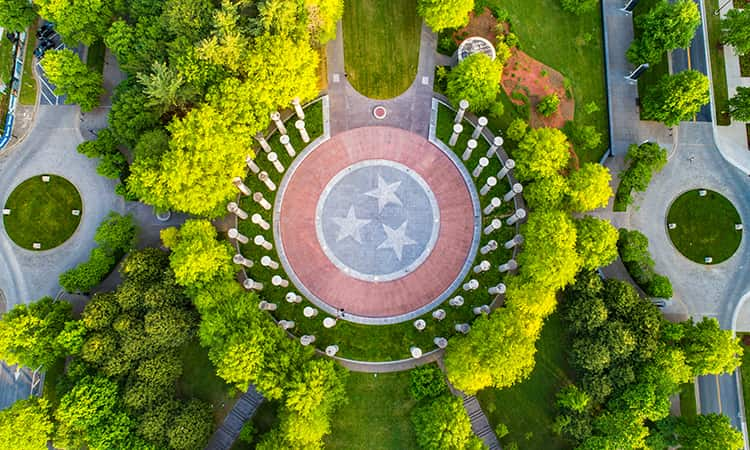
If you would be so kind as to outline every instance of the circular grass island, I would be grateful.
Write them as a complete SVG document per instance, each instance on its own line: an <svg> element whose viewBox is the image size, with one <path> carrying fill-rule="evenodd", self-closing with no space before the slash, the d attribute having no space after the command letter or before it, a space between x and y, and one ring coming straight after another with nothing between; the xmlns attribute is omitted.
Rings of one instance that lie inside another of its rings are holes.
<svg viewBox="0 0 750 450"><path fill-rule="evenodd" d="M38 175L23 182L15 188L5 203L3 217L5 230L9 236L17 245L30 250L47 250L58 246L70 238L77 228L80 222L82 211L82 201L79 193L75 186L63 177L52 175Z"/></svg>
<svg viewBox="0 0 750 450"><path fill-rule="evenodd" d="M702 264L716 264L726 260L732 256L739 247L742 237L741 219L738 212L729 200L717 192L701 189L688 191L680 195L671 205L667 217L667 223L668 233L672 242L679 252L692 261Z"/></svg>

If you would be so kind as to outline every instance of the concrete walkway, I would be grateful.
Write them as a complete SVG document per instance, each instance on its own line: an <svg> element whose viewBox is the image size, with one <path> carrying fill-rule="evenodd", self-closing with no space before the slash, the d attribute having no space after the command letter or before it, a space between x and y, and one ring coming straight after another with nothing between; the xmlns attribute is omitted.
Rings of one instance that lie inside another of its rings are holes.
<svg viewBox="0 0 750 450"><path fill-rule="evenodd" d="M230 450L237 439L245 422L253 417L258 408L265 399L256 389L254 385L250 385L247 392L243 394L226 417L221 425L210 438L205 450Z"/></svg>

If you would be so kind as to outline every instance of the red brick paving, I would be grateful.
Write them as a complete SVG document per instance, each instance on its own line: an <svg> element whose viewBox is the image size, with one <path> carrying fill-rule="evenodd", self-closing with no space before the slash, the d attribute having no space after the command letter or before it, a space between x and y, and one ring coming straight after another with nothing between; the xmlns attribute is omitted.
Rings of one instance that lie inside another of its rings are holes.
<svg viewBox="0 0 750 450"><path fill-rule="evenodd" d="M356 129L337 135L310 153L291 176L280 206L279 227L283 247L288 261L295 274L311 293L335 308L360 316L382 318L406 314L426 305L443 293L458 276L470 252L474 227L473 208L470 193L460 173L451 160L440 150L418 135L399 129L384 127L367 127ZM332 177L345 168L358 161L387 158L412 168L428 183L433 191L440 210L440 231L434 248L427 259L411 274L393 281L373 283L350 277L336 267L323 252L318 241L315 226L316 207L320 194Z"/></svg>

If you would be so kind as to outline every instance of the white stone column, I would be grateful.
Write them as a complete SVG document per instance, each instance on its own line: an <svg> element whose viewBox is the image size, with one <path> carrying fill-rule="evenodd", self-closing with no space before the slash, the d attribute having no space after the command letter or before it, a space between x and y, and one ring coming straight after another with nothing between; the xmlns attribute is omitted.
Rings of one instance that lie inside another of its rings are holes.
<svg viewBox="0 0 750 450"><path fill-rule="evenodd" d="M488 235L497 230L501 228L503 222L499 219L493 219L490 224L487 225L483 230L485 235Z"/></svg>
<svg viewBox="0 0 750 450"><path fill-rule="evenodd" d="M238 177L233 177L232 182L243 195L247 196L251 195L252 192L248 186L244 184L242 178Z"/></svg>
<svg viewBox="0 0 750 450"><path fill-rule="evenodd" d="M436 320L441 321L445 319L446 315L446 313L444 309L438 309L432 312L432 317Z"/></svg>
<svg viewBox="0 0 750 450"><path fill-rule="evenodd" d="M498 249L498 242L494 240L490 240L486 245L480 248L480 254L485 255L494 251Z"/></svg>
<svg viewBox="0 0 750 450"><path fill-rule="evenodd" d="M269 230L270 228L270 223L269 223L263 219L261 215L257 213L256 213L251 216L251 222L259 226L264 230Z"/></svg>
<svg viewBox="0 0 750 450"><path fill-rule="evenodd" d="M449 305L455 307L459 307L463 305L464 304L464 300L463 296L457 295L449 300Z"/></svg>
<svg viewBox="0 0 750 450"><path fill-rule="evenodd" d="M466 291L471 291L475 290L479 287L479 283L476 279L472 279L465 283L463 285L463 290Z"/></svg>
<svg viewBox="0 0 750 450"><path fill-rule="evenodd" d="M305 335L301 336L300 341L301 345L305 346L309 346L310 345L316 341L316 337L313 335Z"/></svg>
<svg viewBox="0 0 750 450"><path fill-rule="evenodd" d="M277 270L279 268L279 264L270 257L266 255L262 257L260 261L261 265L265 267L273 270Z"/></svg>
<svg viewBox="0 0 750 450"><path fill-rule="evenodd" d="M433 340L434 344L439 348L442 349L446 348L448 344L448 340L443 337L435 337Z"/></svg>
<svg viewBox="0 0 750 450"><path fill-rule="evenodd" d="M318 310L315 308L308 306L303 309L303 313L304 317L308 318L312 318L318 315Z"/></svg>
<svg viewBox="0 0 750 450"><path fill-rule="evenodd" d="M287 130L282 120L281 121L281 117L280 112L276 111L271 113L270 117L273 122L281 135L285 135L287 134Z"/></svg>
<svg viewBox="0 0 750 450"><path fill-rule="evenodd" d="M503 198L504 201L508 202L513 199L516 195L520 194L523 190L523 186L519 183L514 183L511 188L505 195Z"/></svg>
<svg viewBox="0 0 750 450"><path fill-rule="evenodd" d="M228 238L236 240L243 244L247 244L249 242L249 238L246 236L242 234L235 228L230 228L228 231Z"/></svg>
<svg viewBox="0 0 750 450"><path fill-rule="evenodd" d="M284 147L286 151L290 157L294 157L296 156L296 152L293 146L291 145L290 138L288 135L284 135L280 137L280 142Z"/></svg>
<svg viewBox="0 0 750 450"><path fill-rule="evenodd" d="M473 267L473 272L476 274L489 271L491 267L490 261L484 260L480 262L480 263Z"/></svg>
<svg viewBox="0 0 750 450"><path fill-rule="evenodd" d="M327 356L332 357L336 355L339 350L339 347L336 345L330 345L326 347L325 352Z"/></svg>
<svg viewBox="0 0 750 450"><path fill-rule="evenodd" d="M488 123L488 119L486 117L482 116L478 118L477 125L474 130L471 137L474 139L478 139L484 129Z"/></svg>
<svg viewBox="0 0 750 450"><path fill-rule="evenodd" d="M490 313L490 306L485 304L478 307L474 307L472 311L475 315L488 314Z"/></svg>
<svg viewBox="0 0 750 450"><path fill-rule="evenodd" d="M324 318L322 323L323 323L324 328L328 329L332 328L337 324L337 320L335 318L329 317L325 317L327 318Z"/></svg>
<svg viewBox="0 0 750 450"><path fill-rule="evenodd" d="M263 248L268 251L272 250L273 247L271 243L265 239L262 235L256 235L253 240L254 244L258 246Z"/></svg>
<svg viewBox="0 0 750 450"><path fill-rule="evenodd" d="M470 139L467 141L467 145L462 155L462 159L463 161L467 161L470 159L473 152L477 147L478 146L478 142L474 139Z"/></svg>
<svg viewBox="0 0 750 450"><path fill-rule="evenodd" d="M488 177L485 183L481 188L480 191L480 195L485 196L483 195L487 195L492 188L497 185L498 181L496 177L492 176Z"/></svg>
<svg viewBox="0 0 750 450"><path fill-rule="evenodd" d="M509 171L515 167L515 161L511 159L507 159L504 164L502 169L498 172L497 177L499 179L501 179L505 177L509 172Z"/></svg>
<svg viewBox="0 0 750 450"><path fill-rule="evenodd" d="M459 136L462 132L463 131L463 127L464 126L459 123L457 123L453 125L453 132L449 140L449 146L452 147L456 145Z"/></svg>
<svg viewBox="0 0 750 450"><path fill-rule="evenodd" d="M246 258L242 255L242 254L238 253L233 256L233 263L239 265L241 265L248 268L252 268L254 264L253 261Z"/></svg>
<svg viewBox="0 0 750 450"><path fill-rule="evenodd" d="M463 324L459 324L455 325L455 330L463 334L467 334L470 330L470 325L466 323L461 323Z"/></svg>
<svg viewBox="0 0 750 450"><path fill-rule="evenodd" d="M299 97L295 97L292 101L292 105L294 106L295 112L299 120L304 120L305 116L305 114L300 102L300 98Z"/></svg>
<svg viewBox="0 0 750 450"><path fill-rule="evenodd" d="M512 225L526 217L526 211L523 209L517 209L514 214L508 218L507 223L508 225Z"/></svg>
<svg viewBox="0 0 750 450"><path fill-rule="evenodd" d="M513 238L505 242L504 247L507 249L511 249L523 243L524 239L522 235L518 234L516 234Z"/></svg>
<svg viewBox="0 0 750 450"><path fill-rule="evenodd" d="M502 137L500 136L495 136L492 144L489 148L486 154L486 157L491 158L489 157L493 156L502 145L504 141Z"/></svg>
<svg viewBox="0 0 750 450"><path fill-rule="evenodd" d="M490 287L487 292L492 295L500 295L505 293L506 292L506 288L505 284L501 283L498 284L498 285Z"/></svg>
<svg viewBox="0 0 750 450"><path fill-rule="evenodd" d="M499 271L503 273L506 272L515 270L518 268L518 264L514 259L510 259L509 261L499 266Z"/></svg>
<svg viewBox="0 0 750 450"><path fill-rule="evenodd" d="M426 322L422 319L418 319L413 322L414 327L419 331L423 331L424 330L426 326Z"/></svg>
<svg viewBox="0 0 750 450"><path fill-rule="evenodd" d="M260 172L260 168L250 156L246 156L246 163L248 167L254 174L258 174Z"/></svg>
<svg viewBox="0 0 750 450"><path fill-rule="evenodd" d="M490 201L490 203L484 208L483 213L486 215L488 215L495 211L501 204L501 200L497 197L493 197Z"/></svg>
<svg viewBox="0 0 750 450"><path fill-rule="evenodd" d="M241 209L236 202L231 202L227 204L227 211L233 214L237 217L242 220L244 220L248 218L248 213Z"/></svg>
<svg viewBox="0 0 750 450"><path fill-rule="evenodd" d="M295 322L293 321L285 320L281 320L277 323L282 329L287 330L291 329L295 327Z"/></svg>
<svg viewBox="0 0 750 450"><path fill-rule="evenodd" d="M465 113L469 106L469 102L468 101L464 99L459 102L459 108L455 117L454 123L460 123L463 119Z"/></svg>
<svg viewBox="0 0 750 450"><path fill-rule="evenodd" d="M250 290L259 291L263 289L263 284L254 280L250 278L246 278L243 282L243 286L246 290Z"/></svg>
<svg viewBox="0 0 750 450"><path fill-rule="evenodd" d="M421 357L423 353L422 354L422 350L419 347L413 346L411 347L410 348L410 353L412 357L412 358L416 359Z"/></svg>
<svg viewBox="0 0 750 450"><path fill-rule="evenodd" d="M275 311L277 308L277 304L269 302L263 300L261 301L260 301L258 305L260 310L269 311Z"/></svg>
<svg viewBox="0 0 750 450"><path fill-rule="evenodd" d="M263 134L259 132L254 136L255 138L259 143L263 151L267 153L271 152L273 150L272 149L265 138Z"/></svg>
<svg viewBox="0 0 750 450"><path fill-rule="evenodd" d="M486 157L482 157L478 162L477 166L475 168L472 173L472 176L475 178L479 177L484 169L485 168L489 165L489 161Z"/></svg>
<svg viewBox="0 0 750 450"><path fill-rule="evenodd" d="M263 171L258 174L258 177L265 185L270 191L275 191L277 188L276 184L272 181L268 173L264 171Z"/></svg>
<svg viewBox="0 0 750 450"><path fill-rule="evenodd" d="M276 275L272 277L271 282L273 286L280 287L288 287L289 283L288 281L277 275Z"/></svg>
<svg viewBox="0 0 750 450"><path fill-rule="evenodd" d="M267 157L268 161L272 163L274 167L279 173L283 173L285 169L284 167L278 159L278 155L274 152L272 152L267 154Z"/></svg>
<svg viewBox="0 0 750 450"><path fill-rule="evenodd" d="M302 302L302 297L294 292L289 292L285 295L285 299L288 303L293 304L298 304Z"/></svg>
<svg viewBox="0 0 750 450"><path fill-rule="evenodd" d="M252 195L253 200L266 210L271 210L272 206L264 197L262 193L261 192L257 192Z"/></svg>
<svg viewBox="0 0 750 450"><path fill-rule="evenodd" d="M304 120L298 120L295 122L295 126L299 132L302 139L304 143L308 143L310 142L310 138L308 133L305 127L305 123Z"/></svg>

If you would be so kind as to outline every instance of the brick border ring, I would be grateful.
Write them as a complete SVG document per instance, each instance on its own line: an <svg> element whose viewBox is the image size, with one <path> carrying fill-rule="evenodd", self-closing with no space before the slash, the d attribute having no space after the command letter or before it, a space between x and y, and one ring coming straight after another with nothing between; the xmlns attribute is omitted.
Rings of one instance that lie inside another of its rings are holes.
<svg viewBox="0 0 750 450"><path fill-rule="evenodd" d="M425 314L447 299L459 286L471 269L481 239L481 211L478 194L471 176L453 151L447 152L422 137L404 130L387 127L364 127L342 133L318 145L306 148L293 162L281 181L274 205L273 232L276 248L283 268L299 291L314 304L332 316L360 324L381 325L403 322ZM376 281L358 278L344 272L324 251L319 240L318 202L333 178L349 168L369 161L390 161L410 169L423 180L439 205L439 232L427 255L410 273L390 279Z"/></svg>

